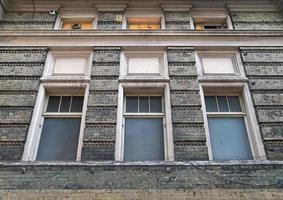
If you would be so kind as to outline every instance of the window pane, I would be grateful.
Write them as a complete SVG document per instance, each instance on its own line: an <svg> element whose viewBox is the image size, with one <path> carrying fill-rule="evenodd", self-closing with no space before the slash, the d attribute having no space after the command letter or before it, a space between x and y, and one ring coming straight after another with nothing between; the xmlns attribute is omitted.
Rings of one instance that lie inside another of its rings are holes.
<svg viewBox="0 0 283 200"><path fill-rule="evenodd" d="M242 110L241 111L241 106L239 101L239 97L237 96L229 96L228 99L231 113L232 112L241 112Z"/></svg>
<svg viewBox="0 0 283 200"><path fill-rule="evenodd" d="M138 112L138 97L128 97L130 96L126 97L126 112Z"/></svg>
<svg viewBox="0 0 283 200"><path fill-rule="evenodd" d="M220 112L229 112L228 104L227 101L226 96L217 96L219 111Z"/></svg>
<svg viewBox="0 0 283 200"><path fill-rule="evenodd" d="M77 149L79 136L80 127L80 123L81 119L77 118L66 119L62 118L45 118L41 136L36 160L43 161L61 161L76 160Z"/></svg>
<svg viewBox="0 0 283 200"><path fill-rule="evenodd" d="M71 99L71 96L62 96L61 104L60 108L60 112L69 112L70 103Z"/></svg>
<svg viewBox="0 0 283 200"><path fill-rule="evenodd" d="M244 118L239 117L237 118L208 118L210 137L212 147L213 159L216 160L248 160L253 159L250 147L246 129Z"/></svg>
<svg viewBox="0 0 283 200"><path fill-rule="evenodd" d="M205 103L207 112L218 112L216 100L217 99L213 96L205 96Z"/></svg>
<svg viewBox="0 0 283 200"><path fill-rule="evenodd" d="M46 112L58 112L60 101L60 96L50 96L49 99L47 108Z"/></svg>
<svg viewBox="0 0 283 200"><path fill-rule="evenodd" d="M164 160L164 155L163 134L163 118L153 118L149 119L143 118L126 118L125 141L124 156L126 161L139 161L160 160Z"/></svg>
<svg viewBox="0 0 283 200"><path fill-rule="evenodd" d="M71 112L82 112L83 103L84 97L82 96L73 96L72 101Z"/></svg>
<svg viewBox="0 0 283 200"><path fill-rule="evenodd" d="M145 112L143 113L149 112L149 97L147 96L145 97L139 97L139 112Z"/></svg>
<svg viewBox="0 0 283 200"><path fill-rule="evenodd" d="M153 97L151 95L150 100L150 112L156 112L161 113L162 111L162 98L160 96L158 97L159 96Z"/></svg>

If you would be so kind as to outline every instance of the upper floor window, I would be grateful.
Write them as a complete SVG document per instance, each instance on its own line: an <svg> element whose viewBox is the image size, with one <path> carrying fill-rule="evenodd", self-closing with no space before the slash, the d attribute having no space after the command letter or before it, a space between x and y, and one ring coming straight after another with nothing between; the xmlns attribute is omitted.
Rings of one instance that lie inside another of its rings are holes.
<svg viewBox="0 0 283 200"><path fill-rule="evenodd" d="M194 21L195 30L219 30L228 29L227 20L226 18L221 19L199 18L195 18Z"/></svg>
<svg viewBox="0 0 283 200"><path fill-rule="evenodd" d="M85 19L81 18L83 19L63 19L62 21L62 25L61 29L64 30L89 30L94 28L94 19Z"/></svg>
<svg viewBox="0 0 283 200"><path fill-rule="evenodd" d="M127 28L133 30L137 30L135 29L142 30L156 30L161 29L161 17L128 17L127 20Z"/></svg>

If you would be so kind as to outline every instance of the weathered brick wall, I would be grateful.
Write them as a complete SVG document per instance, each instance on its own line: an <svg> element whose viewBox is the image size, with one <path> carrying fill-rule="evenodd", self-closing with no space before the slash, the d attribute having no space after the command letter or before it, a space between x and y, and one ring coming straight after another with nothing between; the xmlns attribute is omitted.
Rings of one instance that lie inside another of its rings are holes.
<svg viewBox="0 0 283 200"><path fill-rule="evenodd" d="M91 71L91 80L86 117L86 125L84 137L84 144L82 154L82 160L114 160L117 113L118 84L120 56L120 48L114 47L97 47L94 49L93 64Z"/></svg>
<svg viewBox="0 0 283 200"><path fill-rule="evenodd" d="M282 30L283 28L283 17L282 13L273 11L232 11L231 14L231 18L235 29L238 30Z"/></svg>
<svg viewBox="0 0 283 200"><path fill-rule="evenodd" d="M54 26L56 18L56 15L51 15L47 12L6 12L0 22L0 30L52 30Z"/></svg>
<svg viewBox="0 0 283 200"><path fill-rule="evenodd" d="M6 161L20 160L23 152L23 148L31 117L39 84L39 79L41 76L47 53L47 48L38 48L33 47L29 48L11 48L0 48L0 126L0 161Z"/></svg>
<svg viewBox="0 0 283 200"><path fill-rule="evenodd" d="M0 164L0 186L1 190L7 190L20 189L24 190L35 189L39 190L50 189L110 189L183 189L192 189L194 188L203 189L224 188L222 189L236 188L240 189L283 188L283 167L282 162L259 162L255 164L239 162L238 164L220 164L203 161L205 162L171 163L133 163L118 163L114 164L110 163L71 163L51 164L47 165L42 163L31 164L23 163L10 164L4 163Z"/></svg>
<svg viewBox="0 0 283 200"><path fill-rule="evenodd" d="M249 79L249 83L255 107L264 142L268 159L273 160L283 160L283 48L281 47L270 48L246 47L241 48L241 52L246 74Z"/></svg>
<svg viewBox="0 0 283 200"><path fill-rule="evenodd" d="M190 20L190 12L186 11L166 11L168 12L164 12L165 20L165 28L168 29L191 29Z"/></svg>
<svg viewBox="0 0 283 200"><path fill-rule="evenodd" d="M173 129L175 152L175 160L208 160L208 154L206 144L206 139L203 121L199 91L199 88L197 76L197 69L195 63L195 53L193 48L187 47L168 47L168 61L170 80L171 102L173 125Z"/></svg>
<svg viewBox="0 0 283 200"><path fill-rule="evenodd" d="M123 13L121 12L114 12L108 11L110 12L100 12L98 13L98 17L97 28L100 29L122 29L122 21L119 21L118 18L121 17L122 17Z"/></svg>

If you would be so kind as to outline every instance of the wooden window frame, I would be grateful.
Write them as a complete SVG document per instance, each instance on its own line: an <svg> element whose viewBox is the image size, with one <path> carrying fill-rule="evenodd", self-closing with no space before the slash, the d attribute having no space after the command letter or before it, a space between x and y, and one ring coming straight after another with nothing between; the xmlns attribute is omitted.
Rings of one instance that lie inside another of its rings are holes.
<svg viewBox="0 0 283 200"><path fill-rule="evenodd" d="M164 161L174 161L174 151L173 136L172 119L170 105L170 91L168 83L121 83L119 86L118 107L117 114L117 129L116 133L115 156L115 161L124 161L124 150L125 128L125 117L139 117L146 118L161 117L163 118L164 150ZM126 105L126 96L162 96L163 112L161 113L125 113ZM135 92L129 92L132 88ZM152 90L152 92L148 91Z"/></svg>
<svg viewBox="0 0 283 200"><path fill-rule="evenodd" d="M245 124L249 141L250 147L252 154L254 160L266 160L266 155L264 149L263 141L261 135L252 101L251 94L250 96L248 85L245 83L225 83L225 86L223 86L223 83L219 83L213 82L215 83L200 83L200 91L202 106L205 130L206 134L208 151L209 156L209 160L213 160L213 157L211 144L209 130L208 121L208 117L244 117ZM242 112L207 112L205 102L204 96L238 96L241 106Z"/></svg>

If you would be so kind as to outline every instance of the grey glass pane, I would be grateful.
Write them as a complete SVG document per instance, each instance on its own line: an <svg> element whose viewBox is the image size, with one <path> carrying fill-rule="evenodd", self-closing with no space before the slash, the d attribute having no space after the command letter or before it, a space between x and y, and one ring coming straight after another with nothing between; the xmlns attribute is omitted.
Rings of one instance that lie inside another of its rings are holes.
<svg viewBox="0 0 283 200"><path fill-rule="evenodd" d="M150 112L156 112L161 113L162 111L162 98L160 96L152 97L151 95L150 100Z"/></svg>
<svg viewBox="0 0 283 200"><path fill-rule="evenodd" d="M218 110L215 96L205 96L205 100L206 110L208 112L218 112Z"/></svg>
<svg viewBox="0 0 283 200"><path fill-rule="evenodd" d="M49 99L47 108L46 112L58 112L60 101L60 96L50 96Z"/></svg>
<svg viewBox="0 0 283 200"><path fill-rule="evenodd" d="M160 160L164 160L163 132L163 118L126 118L125 140L124 157L126 161L139 161Z"/></svg>
<svg viewBox="0 0 283 200"><path fill-rule="evenodd" d="M62 96L60 110L60 112L69 112L70 104L71 100L71 96Z"/></svg>
<svg viewBox="0 0 283 200"><path fill-rule="evenodd" d="M244 118L240 117L234 118L208 118L210 137L212 147L213 159L216 160L248 160L253 159L250 147L245 125Z"/></svg>
<svg viewBox="0 0 283 200"><path fill-rule="evenodd" d="M138 97L133 97L130 96L126 97L126 112L138 112Z"/></svg>
<svg viewBox="0 0 283 200"><path fill-rule="evenodd" d="M76 156L79 136L80 127L80 123L81 119L77 118L72 118L68 119L64 118L45 118L38 149L37 156L36 160L43 161L59 161L76 160Z"/></svg>
<svg viewBox="0 0 283 200"><path fill-rule="evenodd" d="M220 112L229 112L228 104L227 101L226 96L217 96L219 111Z"/></svg>
<svg viewBox="0 0 283 200"><path fill-rule="evenodd" d="M228 99L231 113L232 112L241 112L242 110L241 111L241 106L239 101L239 97L237 96L229 96Z"/></svg>
<svg viewBox="0 0 283 200"><path fill-rule="evenodd" d="M83 103L84 97L82 96L73 96L72 100L71 111L72 112L82 112Z"/></svg>
<svg viewBox="0 0 283 200"><path fill-rule="evenodd" d="M143 112L145 113L149 112L149 98L148 96L144 97L142 96L140 97L139 98L139 112Z"/></svg>

